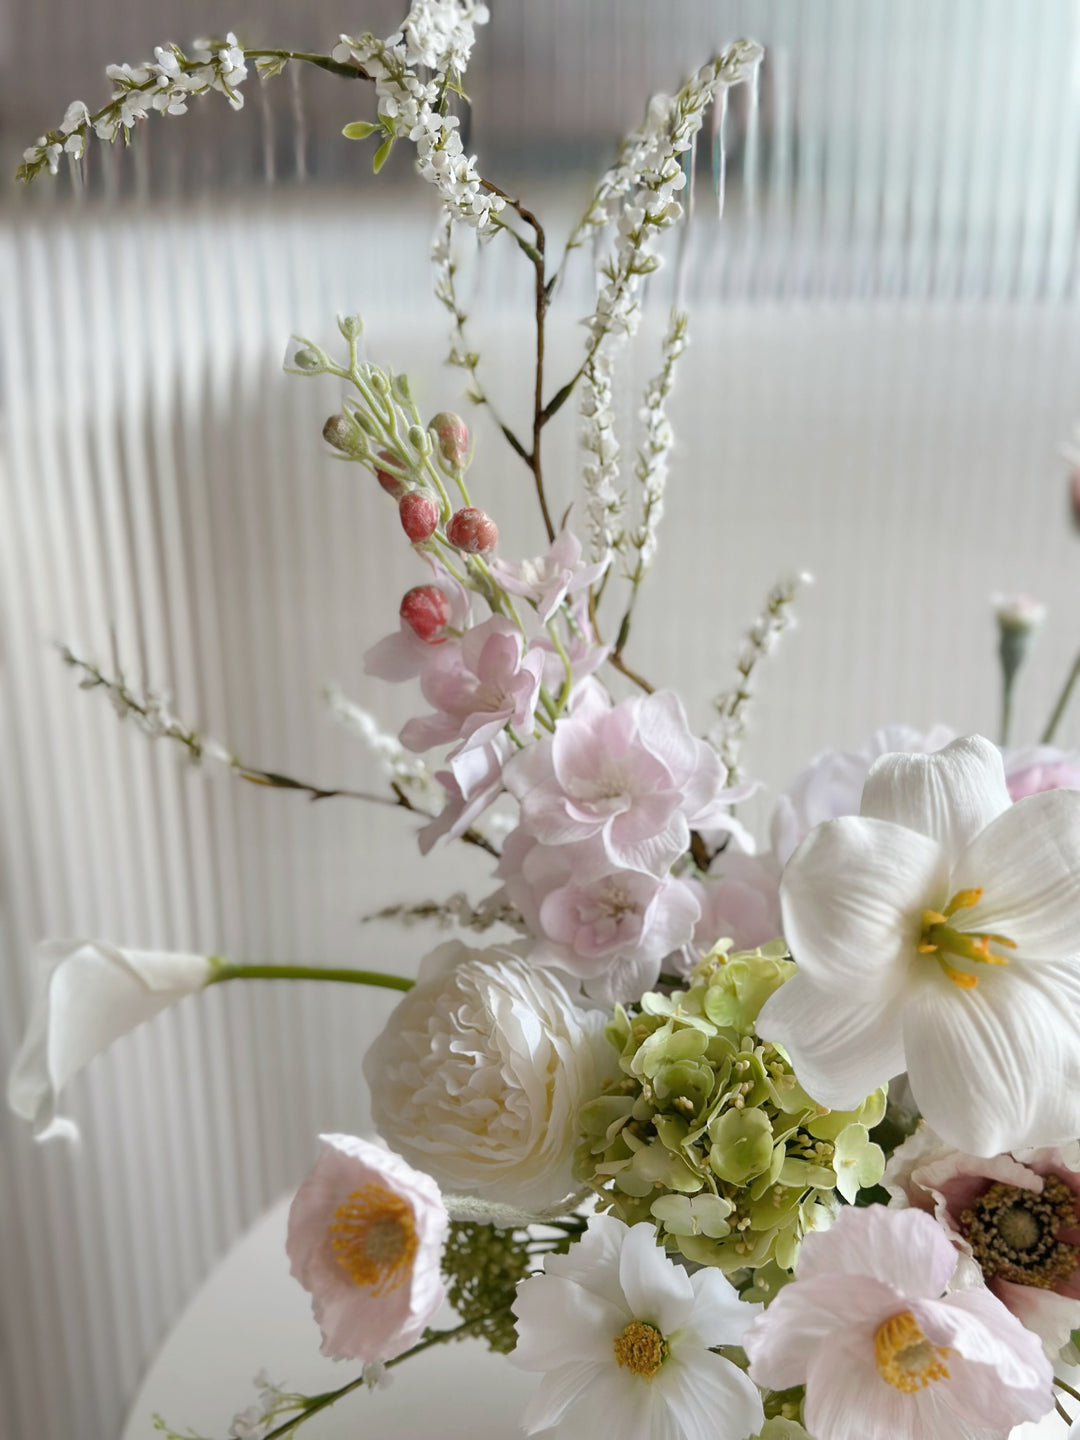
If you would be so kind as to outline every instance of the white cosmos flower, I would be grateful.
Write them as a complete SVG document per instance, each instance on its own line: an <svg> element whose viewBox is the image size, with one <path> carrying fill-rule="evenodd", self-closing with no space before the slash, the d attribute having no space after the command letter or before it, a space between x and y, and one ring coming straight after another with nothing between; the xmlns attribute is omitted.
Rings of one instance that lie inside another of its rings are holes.
<svg viewBox="0 0 1080 1440"><path fill-rule="evenodd" d="M616 1435L621 1440L744 1440L763 1425L762 1403L756 1387L733 1363L711 1352L710 1346L739 1344L758 1307L741 1302L728 1280L716 1269L702 1268L692 1277L658 1246L655 1228L647 1222L630 1227L610 1215L592 1216L586 1234L566 1255L547 1255L543 1273L522 1283L513 1307L517 1320L518 1344L509 1359L522 1369L542 1372L544 1377L522 1420L526 1433L548 1432L551 1440L589 1440Z"/></svg>
<svg viewBox="0 0 1080 1440"><path fill-rule="evenodd" d="M1080 1135L1080 791L1038 793L1010 805L1000 753L988 740L974 736L955 741L937 754L886 755L872 767L864 789L861 815L838 818L816 827L795 852L781 879L783 929L799 971L762 1008L759 1034L783 1044L805 1089L829 1108L848 1109L890 1077L906 1070L916 1102L929 1123L949 1144L981 1157Z"/></svg>
<svg viewBox="0 0 1080 1440"><path fill-rule="evenodd" d="M185 997L203 988L213 972L213 962L206 956L178 953L160 953L122 949L106 942L75 940L45 942L38 949L36 984L27 1029L9 1078L8 1103L15 1113L32 1122L37 1139L76 1134L72 1122L55 1117L57 1094L70 1078L121 1036Z"/></svg>

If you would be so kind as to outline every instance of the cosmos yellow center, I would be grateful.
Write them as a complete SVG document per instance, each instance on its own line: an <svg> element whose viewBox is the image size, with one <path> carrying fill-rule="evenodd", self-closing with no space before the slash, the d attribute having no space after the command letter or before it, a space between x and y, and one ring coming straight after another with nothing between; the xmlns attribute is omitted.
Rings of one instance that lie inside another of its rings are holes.
<svg viewBox="0 0 1080 1440"><path fill-rule="evenodd" d="M412 1208L406 1200L380 1184L372 1181L351 1194L335 1211L329 1229L331 1245L338 1264L355 1284L372 1288L376 1296L384 1295L400 1286L410 1274L418 1245L418 1240Z"/></svg>
<svg viewBox="0 0 1080 1440"><path fill-rule="evenodd" d="M1016 949L1015 942L1005 936L993 933L969 932L956 927L951 922L958 911L976 906L983 894L980 888L960 890L951 898L943 911L923 910L922 929L917 949L920 954L934 955L948 979L961 988L969 989L978 985L977 976L968 970L957 967L947 957L951 956L964 961L999 966L1008 964L1010 957L991 949L991 945L1006 949Z"/></svg>
<svg viewBox="0 0 1080 1440"><path fill-rule="evenodd" d="M649 1381L658 1373L668 1355L668 1346L659 1330L647 1323L636 1320L630 1322L614 1340L613 1349L618 1365Z"/></svg>
<svg viewBox="0 0 1080 1440"><path fill-rule="evenodd" d="M878 1372L886 1382L904 1393L915 1393L937 1380L950 1378L945 1361L950 1353L947 1348L935 1346L926 1338L910 1312L903 1312L885 1321L874 1335L875 1358Z"/></svg>

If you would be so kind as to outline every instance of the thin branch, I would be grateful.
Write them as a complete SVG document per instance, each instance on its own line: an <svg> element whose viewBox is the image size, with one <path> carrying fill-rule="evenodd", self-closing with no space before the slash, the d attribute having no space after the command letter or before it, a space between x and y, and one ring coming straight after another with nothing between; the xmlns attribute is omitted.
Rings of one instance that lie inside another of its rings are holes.
<svg viewBox="0 0 1080 1440"><path fill-rule="evenodd" d="M1079 652L1068 674L1046 727L1041 737L1040 743L1048 745L1052 742L1069 703L1073 690L1080 679L1080 654Z"/></svg>

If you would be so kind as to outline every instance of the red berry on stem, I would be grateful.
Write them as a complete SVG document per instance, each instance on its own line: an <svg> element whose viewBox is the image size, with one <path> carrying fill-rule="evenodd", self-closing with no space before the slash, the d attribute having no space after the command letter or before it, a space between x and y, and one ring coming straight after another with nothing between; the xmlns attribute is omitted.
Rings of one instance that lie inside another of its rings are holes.
<svg viewBox="0 0 1080 1440"><path fill-rule="evenodd" d="M422 543L431 537L437 526L439 515L439 508L436 502L431 496L420 491L414 491L403 495L399 503L399 514L404 531L411 542L415 544Z"/></svg>
<svg viewBox="0 0 1080 1440"><path fill-rule="evenodd" d="M443 632L450 616L450 603L444 592L435 585L424 585L411 588L402 598L399 613L401 618L422 641L431 644L439 643L444 639Z"/></svg>
<svg viewBox="0 0 1080 1440"><path fill-rule="evenodd" d="M468 506L456 512L447 524L446 535L450 543L460 551L470 554L486 555L494 551L498 542L498 529L496 524L482 509Z"/></svg>
<svg viewBox="0 0 1080 1440"><path fill-rule="evenodd" d="M396 499L400 499L406 492L406 488L401 478L395 473L376 467L375 472L376 478L382 488ZM382 450L377 453L377 458L391 464L401 464L393 453L386 450Z"/></svg>

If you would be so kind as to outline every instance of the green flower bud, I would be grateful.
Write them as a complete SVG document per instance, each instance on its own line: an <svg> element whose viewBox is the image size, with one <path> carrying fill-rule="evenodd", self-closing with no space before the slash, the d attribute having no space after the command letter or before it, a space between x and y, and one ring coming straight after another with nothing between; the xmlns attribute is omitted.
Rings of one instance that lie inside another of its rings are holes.
<svg viewBox="0 0 1080 1440"><path fill-rule="evenodd" d="M360 315L348 315L338 318L338 326L343 337L350 342L361 337L363 330L363 324Z"/></svg>
<svg viewBox="0 0 1080 1440"><path fill-rule="evenodd" d="M294 353L293 364L295 368L310 373L316 373L325 369L324 357L316 350L307 346L303 346Z"/></svg>

